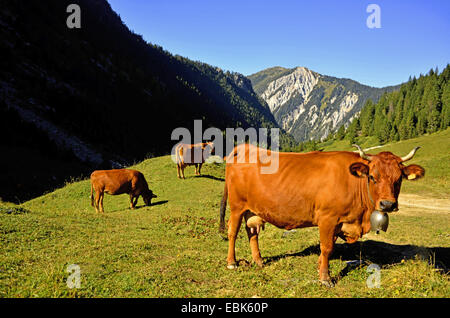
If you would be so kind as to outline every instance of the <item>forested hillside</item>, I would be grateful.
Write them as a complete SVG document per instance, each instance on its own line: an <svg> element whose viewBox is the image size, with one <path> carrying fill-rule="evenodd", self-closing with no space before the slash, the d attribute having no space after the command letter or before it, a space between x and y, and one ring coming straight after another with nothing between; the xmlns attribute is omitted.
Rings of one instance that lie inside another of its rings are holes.
<svg viewBox="0 0 450 318"><path fill-rule="evenodd" d="M342 127L335 136L339 139L346 138L352 142L357 136L376 136L380 143L384 143L390 141L397 141L416 137L428 133L432 133L440 130L444 130L450 126L450 65L446 65L448 66L439 74L438 70L431 69L427 75L422 75L418 78L413 78L401 86L399 90L389 93L384 94L377 103L373 103L370 99L365 105L360 114L353 121L346 130Z"/></svg>
<svg viewBox="0 0 450 318"><path fill-rule="evenodd" d="M141 160L147 157L168 153L175 142L170 140L172 130L177 127L192 128L194 119L203 119L203 128L216 127L223 129L230 127L279 127L267 105L254 93L250 81L240 74L227 72L207 64L173 55L157 45L148 43L140 36L129 30L105 0L54 0L44 1L31 0L27 1L2 1L0 13L0 48L2 55L0 62L0 108L5 116L2 121L2 135L0 139L4 165L9 167L7 176L2 175L0 197L9 200L24 200L63 184L65 180L88 173L95 168L108 168ZM67 6L72 3L79 4L81 11L81 29L71 29L66 26ZM42 166L38 175L36 166L22 164L24 159L28 162L39 162ZM282 143L291 144L294 140L282 132ZM51 168L69 163L74 163L64 171ZM42 189L34 189L38 184Z"/></svg>

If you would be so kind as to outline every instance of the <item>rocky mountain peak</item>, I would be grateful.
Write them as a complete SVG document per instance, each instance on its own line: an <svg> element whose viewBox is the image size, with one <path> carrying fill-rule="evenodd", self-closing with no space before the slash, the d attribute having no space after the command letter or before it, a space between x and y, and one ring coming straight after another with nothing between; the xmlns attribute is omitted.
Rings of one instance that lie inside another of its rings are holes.
<svg viewBox="0 0 450 318"><path fill-rule="evenodd" d="M393 90L397 87L381 88L376 88L363 85L353 80L337 78L319 74L305 67L298 67L290 69L279 67L273 67L251 75L249 77L255 90L268 105L279 125L291 134L298 141L313 139L323 139L330 133L335 132L342 125L347 126L369 98L376 102L384 92Z"/></svg>
<svg viewBox="0 0 450 318"><path fill-rule="evenodd" d="M304 67L297 67L292 72L273 81L268 85L266 89L261 95L261 96L268 104L271 111L273 112L283 105L287 103L290 99L299 94L305 100L317 83L318 77L311 71Z"/></svg>

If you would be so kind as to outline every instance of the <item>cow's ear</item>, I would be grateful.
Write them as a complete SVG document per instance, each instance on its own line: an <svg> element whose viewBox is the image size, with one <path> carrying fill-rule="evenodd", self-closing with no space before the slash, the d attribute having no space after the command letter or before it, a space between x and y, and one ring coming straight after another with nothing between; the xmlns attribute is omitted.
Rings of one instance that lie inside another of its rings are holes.
<svg viewBox="0 0 450 318"><path fill-rule="evenodd" d="M352 164L351 164L349 168L351 174L357 177L364 178L362 177L367 177L369 174L369 166L361 162L356 162Z"/></svg>
<svg viewBox="0 0 450 318"><path fill-rule="evenodd" d="M407 166L402 169L403 177L408 179L409 180L416 180L423 177L425 173L425 169L418 165L413 164L408 166Z"/></svg>

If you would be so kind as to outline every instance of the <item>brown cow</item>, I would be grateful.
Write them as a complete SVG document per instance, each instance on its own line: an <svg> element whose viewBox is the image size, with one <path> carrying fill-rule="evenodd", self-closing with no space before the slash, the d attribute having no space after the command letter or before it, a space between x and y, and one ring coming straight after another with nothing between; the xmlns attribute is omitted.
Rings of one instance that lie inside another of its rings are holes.
<svg viewBox="0 0 450 318"><path fill-rule="evenodd" d="M130 208L134 209L137 203L139 196L142 195L144 202L148 207L151 203L152 198L158 197L148 188L148 185L144 176L141 172L135 170L125 169L114 169L112 170L100 170L94 171L91 175L91 205L97 210L95 211L104 213L103 204L103 198L105 192L112 195L117 195L126 193L130 195ZM95 200L93 193L94 189L96 193Z"/></svg>
<svg viewBox="0 0 450 318"><path fill-rule="evenodd" d="M184 170L187 166L191 165L195 165L195 175L201 175L201 167L204 162L206 157L214 153L214 146L213 142L206 142L208 143L189 144L185 144L181 143L176 146L175 151L176 160L177 168L177 177L185 179Z"/></svg>
<svg viewBox="0 0 450 318"><path fill-rule="evenodd" d="M401 158L389 152L382 152L376 155L365 154L357 145L359 153L344 151L300 153L278 153L278 171L272 174L261 174L260 169L264 164L258 159L257 163L232 163L238 153L247 155L255 150L258 154L261 149L250 145L238 145L227 158L225 187L220 210L220 232L224 231L225 225L224 221L227 198L230 206L230 218L228 222L228 232L229 246L226 266L231 269L236 267L235 242L243 217L246 219L246 228L254 262L262 267L263 263L258 246L259 227L266 221L282 229L290 229L315 226L319 227L321 253L319 257L318 266L320 281L327 286L332 286L328 268L330 254L333 250L336 239L340 237L350 243L357 241L361 236L370 231L370 216L374 210L388 212L397 211L397 201L403 177L412 180L424 177L425 170L417 165L404 166L403 162L411 159L419 147L414 148L407 156ZM255 215L261 219L249 222Z"/></svg>

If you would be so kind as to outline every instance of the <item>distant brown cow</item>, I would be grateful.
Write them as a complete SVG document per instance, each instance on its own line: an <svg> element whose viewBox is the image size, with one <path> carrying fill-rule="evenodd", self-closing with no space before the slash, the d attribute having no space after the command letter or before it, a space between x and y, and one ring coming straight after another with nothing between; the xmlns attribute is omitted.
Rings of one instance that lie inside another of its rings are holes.
<svg viewBox="0 0 450 318"><path fill-rule="evenodd" d="M229 247L226 266L231 269L237 266L235 255L235 242L243 219L244 219L254 262L259 265L263 265L258 243L259 229L267 222L284 229L289 229L318 226L319 230L321 252L318 263L320 281L327 286L333 286L329 273L329 258L337 238L340 237L349 243L355 242L371 229L370 217L375 209L383 213L398 211L398 201L402 179L415 180L424 176L425 170L417 165L403 165L412 158L419 147L414 148L407 156L400 157L388 152L382 152L376 155L365 154L359 146L355 145L358 149L358 153L346 151L300 153L279 153L278 170L272 174L262 174L260 170L266 164L261 161L254 163L233 163L235 157L239 157L239 153L246 157L262 150L252 145L238 145L227 158L224 193L220 209L220 230L225 231L225 212L228 199L230 207L230 216L228 228Z"/></svg>
<svg viewBox="0 0 450 318"><path fill-rule="evenodd" d="M208 143L189 144L185 144L181 143L175 147L175 152L177 167L177 177L185 179L184 170L188 165L195 165L195 175L201 175L201 167L204 162L206 157L214 152L214 146L213 142L206 142Z"/></svg>
<svg viewBox="0 0 450 318"><path fill-rule="evenodd" d="M142 195L144 202L148 207L151 203L151 199L157 197L149 188L144 176L141 172L135 170L125 169L115 169L111 170L100 170L94 171L91 175L91 205L97 210L95 211L104 213L103 204L103 198L105 192L112 195L117 195L126 193L130 195L130 208L134 209L137 203L139 196ZM93 193L94 189L96 193L95 200Z"/></svg>

